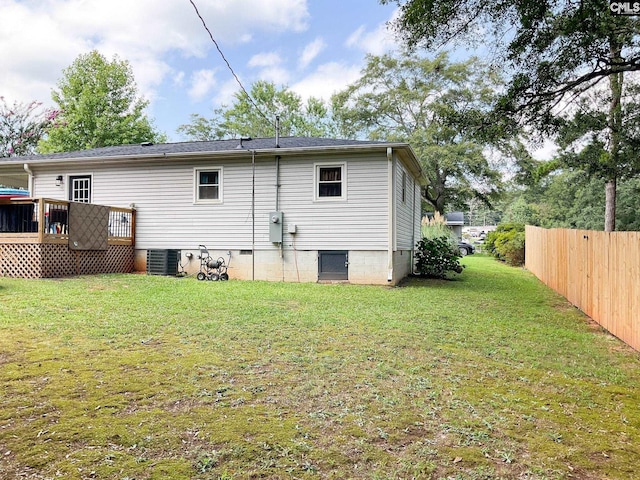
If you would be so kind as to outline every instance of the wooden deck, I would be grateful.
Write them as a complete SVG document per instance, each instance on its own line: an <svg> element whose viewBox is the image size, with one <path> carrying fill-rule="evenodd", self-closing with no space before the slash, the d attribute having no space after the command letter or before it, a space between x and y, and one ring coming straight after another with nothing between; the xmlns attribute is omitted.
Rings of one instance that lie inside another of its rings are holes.
<svg viewBox="0 0 640 480"><path fill-rule="evenodd" d="M100 219L79 215L73 218L74 211L91 210L88 204L72 206L71 202L44 198L20 198L0 201L0 276L9 277L40 278L62 277L84 274L113 273L127 273L133 271L135 236L135 209L94 206L105 217ZM70 229L70 224L75 225L75 231ZM96 239L101 246L94 247Z"/></svg>

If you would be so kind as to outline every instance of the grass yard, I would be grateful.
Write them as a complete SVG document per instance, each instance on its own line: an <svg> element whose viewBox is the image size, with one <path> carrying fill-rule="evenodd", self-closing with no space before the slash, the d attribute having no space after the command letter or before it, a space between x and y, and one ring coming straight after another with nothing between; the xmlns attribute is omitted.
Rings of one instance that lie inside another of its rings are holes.
<svg viewBox="0 0 640 480"><path fill-rule="evenodd" d="M237 479L260 478L341 479L637 479L640 452L640 355L608 335L524 270L507 267L486 256L465 257L466 269L458 281L411 280L401 287L240 282L199 282L192 278L115 275L55 280L0 280L0 479Z"/></svg>

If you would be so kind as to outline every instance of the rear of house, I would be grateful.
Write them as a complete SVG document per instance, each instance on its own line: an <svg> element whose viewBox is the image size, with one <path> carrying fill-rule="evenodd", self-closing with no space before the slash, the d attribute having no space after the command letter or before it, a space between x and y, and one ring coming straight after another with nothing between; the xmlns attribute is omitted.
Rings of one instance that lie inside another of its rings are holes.
<svg viewBox="0 0 640 480"><path fill-rule="evenodd" d="M233 279L288 281L348 281L353 283L394 284L412 271L414 247L420 234L420 187L422 175L413 151L407 144L302 138L274 139L234 140L112 147L77 152L7 159L0 162L0 174L15 175L21 169L28 173L31 196L136 208L135 269L146 272L149 252L175 251L181 266L190 275L199 270L199 245L205 245L213 257L224 257L229 264L229 276Z"/></svg>

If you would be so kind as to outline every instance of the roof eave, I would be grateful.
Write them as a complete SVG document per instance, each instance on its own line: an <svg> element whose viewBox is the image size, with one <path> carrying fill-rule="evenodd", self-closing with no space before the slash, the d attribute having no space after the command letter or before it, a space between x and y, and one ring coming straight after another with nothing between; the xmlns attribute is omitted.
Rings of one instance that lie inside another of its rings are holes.
<svg viewBox="0 0 640 480"><path fill-rule="evenodd" d="M405 143L381 143L379 144L345 145L327 146L293 147L274 147L263 149L251 149L247 148L217 151L179 152L164 152L144 154L114 155L92 157L88 156L83 156L60 158L50 158L40 159L32 157L13 161L9 164L21 165L26 163L32 166L46 165L51 166L60 166L80 162L84 165L97 163L102 164L119 163L123 161L149 161L165 159L182 160L204 159L214 157L242 157L254 154L258 156L273 155L293 155L297 156L311 153L316 154L327 152L334 154L358 151L385 151L389 147L400 152L411 171L422 184L424 180L423 173L412 147Z"/></svg>

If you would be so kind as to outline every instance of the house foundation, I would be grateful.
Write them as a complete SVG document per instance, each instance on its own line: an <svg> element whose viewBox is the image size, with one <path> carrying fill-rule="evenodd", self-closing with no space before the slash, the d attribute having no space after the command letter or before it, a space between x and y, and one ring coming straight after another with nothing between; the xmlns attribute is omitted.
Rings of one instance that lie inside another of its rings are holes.
<svg viewBox="0 0 640 480"><path fill-rule="evenodd" d="M292 282L303 283L319 281L319 252L315 250L251 250L208 250L213 259L222 258L228 266L228 274L230 279ZM347 274L343 281L356 284L368 284L395 285L403 278L412 273L413 255L411 251L394 251L394 267L391 280L389 279L388 260L388 251L348 251ZM199 250L180 250L178 272L194 277L200 269ZM135 272L147 272L147 250L135 250Z"/></svg>

